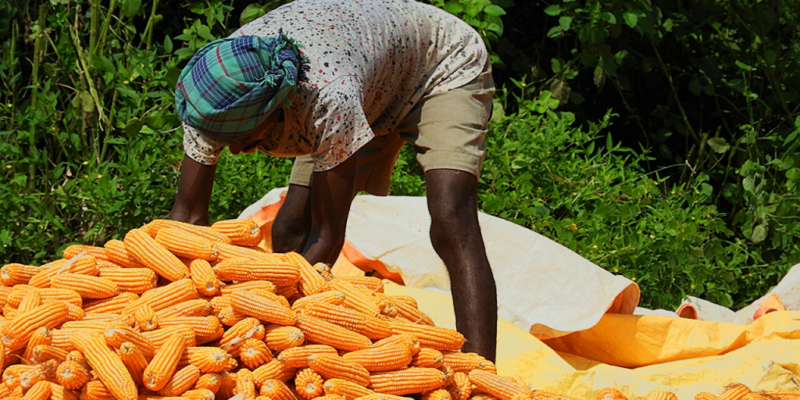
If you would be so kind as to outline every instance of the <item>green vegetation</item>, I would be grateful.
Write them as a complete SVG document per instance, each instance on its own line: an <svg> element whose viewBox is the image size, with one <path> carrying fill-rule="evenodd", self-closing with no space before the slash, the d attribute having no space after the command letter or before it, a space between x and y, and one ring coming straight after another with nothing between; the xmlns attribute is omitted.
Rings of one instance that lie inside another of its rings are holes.
<svg viewBox="0 0 800 400"><path fill-rule="evenodd" d="M760 2L753 0L677 3L664 0L558 1L547 4L506 0L431 0L433 4L461 17L479 30L491 48L499 89L487 143L489 150L481 181L481 209L546 235L605 268L634 279L642 286L645 306L673 308L687 295L699 296L732 308L748 303L773 286L800 257L800 55L800 4L795 1ZM219 0L36 0L0 3L0 152L3 158L0 185L0 259L4 261L42 263L72 242L100 244L153 218L165 216L171 206L182 153L180 125L174 109L172 89L183 64L198 48L287 1ZM226 151L220 162L211 211L212 219L233 217L272 187L286 185L292 161L257 155L230 156ZM394 194L424 195L424 179L408 147L398 161L391 189Z"/></svg>

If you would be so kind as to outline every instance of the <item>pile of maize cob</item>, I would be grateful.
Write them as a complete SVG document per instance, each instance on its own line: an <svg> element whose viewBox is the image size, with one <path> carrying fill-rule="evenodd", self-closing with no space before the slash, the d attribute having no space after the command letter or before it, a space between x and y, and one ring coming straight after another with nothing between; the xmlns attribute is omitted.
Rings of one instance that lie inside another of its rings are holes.
<svg viewBox="0 0 800 400"><path fill-rule="evenodd" d="M0 363L3 369L0 399L52 400L154 400L158 399L219 400L403 400L420 394L423 400L510 400L561 399L566 397L531 389L517 378L497 376L494 364L475 353L461 353L464 337L456 331L435 326L431 318L419 310L413 297L384 295L382 280L372 277L334 278L325 264L311 265L299 254L269 254L255 247L263 239L259 227L251 220L225 220L206 228L162 219L128 232L123 241L111 240L101 247L74 244L63 251L64 258L39 267L11 263L0 268L0 307ZM719 400L798 399L787 393L752 393L737 386L720 395ZM619 392L605 388L598 400L624 399ZM670 392L657 392L652 399L675 398ZM740 390L739 397L726 395L732 390Z"/></svg>

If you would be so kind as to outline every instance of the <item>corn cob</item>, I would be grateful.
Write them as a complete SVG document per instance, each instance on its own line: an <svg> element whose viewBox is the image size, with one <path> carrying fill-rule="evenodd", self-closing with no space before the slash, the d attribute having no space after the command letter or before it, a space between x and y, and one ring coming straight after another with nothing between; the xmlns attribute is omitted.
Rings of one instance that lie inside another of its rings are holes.
<svg viewBox="0 0 800 400"><path fill-rule="evenodd" d="M375 293L372 297L372 299L378 307L381 314L391 317L395 317L399 315L396 309L396 303L394 299L390 296L386 295L382 293Z"/></svg>
<svg viewBox="0 0 800 400"><path fill-rule="evenodd" d="M71 289L80 294L83 299L101 299L116 296L119 292L119 288L115 282L109 279L94 276L70 273L61 273L51 278L51 287L56 288Z"/></svg>
<svg viewBox="0 0 800 400"><path fill-rule="evenodd" d="M73 361L65 361L58 366L56 378L59 384L68 389L73 390L79 390L84 384L90 380L90 376L89 372L85 367L78 363Z"/></svg>
<svg viewBox="0 0 800 400"><path fill-rule="evenodd" d="M388 394L380 393L376 393L371 395L359 397L358 400L412 400L412 397L406 397Z"/></svg>
<svg viewBox="0 0 800 400"><path fill-rule="evenodd" d="M42 327L37 329L33 332L26 345L23 355L23 360L32 360L34 357L33 353L33 349L40 345L51 345L52 341L52 337L50 329L46 327ZM0 349L4 350L3 347L2 342L0 342ZM2 358L4 351L0 354L0 358Z"/></svg>
<svg viewBox="0 0 800 400"><path fill-rule="evenodd" d="M0 280L4 286L12 286L20 284L28 284L29 280L41 270L38 267L21 264L14 263L8 264L0 268Z"/></svg>
<svg viewBox="0 0 800 400"><path fill-rule="evenodd" d="M208 296L213 296L219 293L221 283L217 278L210 264L205 260L197 259L189 262L189 269L192 280L198 292L203 295Z"/></svg>
<svg viewBox="0 0 800 400"><path fill-rule="evenodd" d="M275 379L268 379L263 382L262 383L260 392L261 396L267 397L273 400L296 400L294 395L287 385L283 382L279 380Z"/></svg>
<svg viewBox="0 0 800 400"><path fill-rule="evenodd" d="M64 303L67 307L68 312L67 313L67 319L70 321L77 321L85 319L86 314L84 310L80 307L74 304L70 303Z"/></svg>
<svg viewBox="0 0 800 400"><path fill-rule="evenodd" d="M375 303L370 298L370 297L361 292L357 287L347 281L343 281L338 279L334 279L329 283L332 289L342 292L345 296L343 305L347 307L373 316L379 314L380 311Z"/></svg>
<svg viewBox="0 0 800 400"><path fill-rule="evenodd" d="M11 390L4 384L0 384L0 399L7 399L12 396L11 395Z"/></svg>
<svg viewBox="0 0 800 400"><path fill-rule="evenodd" d="M278 254L269 254L256 250L244 247L228 244L220 244L217 245L219 250L218 260L222 261L234 258L247 258L253 260L268 261L266 262L277 261L285 261L285 256Z"/></svg>
<svg viewBox="0 0 800 400"><path fill-rule="evenodd" d="M302 331L307 341L320 344L326 344L341 350L353 351L372 347L372 343L367 337L339 326L317 318L305 315L299 315L295 321L295 325Z"/></svg>
<svg viewBox="0 0 800 400"><path fill-rule="evenodd" d="M169 250L142 231L138 229L133 229L126 234L124 242L127 250L139 261L158 274L171 281L176 281L181 280L187 276L189 272L187 267L173 254Z"/></svg>
<svg viewBox="0 0 800 400"><path fill-rule="evenodd" d="M219 374L221 379L221 383L220 388L216 395L218 399L228 399L234 396L233 392L235 388L237 378L237 374L225 372L224 371Z"/></svg>
<svg viewBox="0 0 800 400"><path fill-rule="evenodd" d="M298 268L300 275L300 279L298 283L298 289L304 296L308 296L329 290L329 286L328 283L314 268L303 256L294 252L290 252L286 254L287 261L294 263Z"/></svg>
<svg viewBox="0 0 800 400"><path fill-rule="evenodd" d="M192 388L200 376L200 370L195 366L189 365L177 371L168 381L164 387L157 392L161 396L172 397L176 397Z"/></svg>
<svg viewBox="0 0 800 400"><path fill-rule="evenodd" d="M35 384L42 381L46 381L47 379L45 368L44 364L38 364L33 366L34 367L21 372L19 375L18 380L19 385L25 392L29 389Z"/></svg>
<svg viewBox="0 0 800 400"><path fill-rule="evenodd" d="M337 379L330 379L325 382L323 387L326 395L337 395L349 400L355 399L361 397L376 394L373 391L349 381L341 379Z"/></svg>
<svg viewBox="0 0 800 400"><path fill-rule="evenodd" d="M55 263L53 266L49 267L42 266L39 273L30 278L29 285L38 288L47 288L51 287L51 279L57 275L64 272L95 276L100 273L93 256L85 255L78 258Z"/></svg>
<svg viewBox="0 0 800 400"><path fill-rule="evenodd" d="M436 368L445 373L446 379L446 383L448 386L451 382L452 383L455 372L449 365L445 364L443 364L440 368ZM526 384L522 381L514 377L511 378L511 379L521 384L525 385Z"/></svg>
<svg viewBox="0 0 800 400"><path fill-rule="evenodd" d="M196 346L196 337L194 331L188 326L182 325L184 326L175 326L157 329L149 332L142 332L142 336L151 342L157 351L164 345L169 337L175 334L180 334L186 347L191 347Z"/></svg>
<svg viewBox="0 0 800 400"><path fill-rule="evenodd" d="M234 395L243 395L244 400L254 400L257 394L255 385L253 375L251 371L247 369L242 369L237 372L236 377L236 384L233 391Z"/></svg>
<svg viewBox="0 0 800 400"><path fill-rule="evenodd" d="M3 344L7 349L14 350L20 349L25 346L35 331L42 326L51 329L67 321L68 311L67 306L61 302L51 302L40 306L25 313L21 313L2 327L2 340Z"/></svg>
<svg viewBox="0 0 800 400"><path fill-rule="evenodd" d="M116 348L120 348L123 343L128 342L133 343L147 358L151 357L155 354L156 346L141 333L121 322L116 321L106 324L103 330L103 336L106 343L110 346Z"/></svg>
<svg viewBox="0 0 800 400"><path fill-rule="evenodd" d="M439 354L442 358L443 362L453 368L457 372L463 372L468 374L472 369L480 369L492 372L496 372L496 368L492 362L487 360L483 357L475 353L448 352L444 352ZM420 353L421 355L423 351L430 351L432 350L423 349Z"/></svg>
<svg viewBox="0 0 800 400"><path fill-rule="evenodd" d="M148 291L137 300L130 303L126 307L121 313L134 315L138 307L144 304L149 304L157 313L161 310L189 300L194 300L198 298L198 294L191 279L180 279L162 287Z"/></svg>
<svg viewBox="0 0 800 400"><path fill-rule="evenodd" d="M4 286L0 286L0 306L5 306L9 300L10 297L13 289L10 287Z"/></svg>
<svg viewBox="0 0 800 400"><path fill-rule="evenodd" d="M82 252L92 256L97 259L104 260L109 260L109 258L105 251L104 247L99 247L87 245L82 245L78 244L68 246L63 252L63 257L66 259L70 259L76 256Z"/></svg>
<svg viewBox="0 0 800 400"><path fill-rule="evenodd" d="M463 345L465 341L463 335L456 331L444 328L426 325L411 324L395 320L388 323L393 334L407 333L416 337L422 347L426 347L438 350L459 350Z"/></svg>
<svg viewBox="0 0 800 400"><path fill-rule="evenodd" d="M800 391L796 390L767 390L758 392L765 397L770 398L776 400L795 400L800 399ZM713 400L715 399L708 398L704 400Z"/></svg>
<svg viewBox="0 0 800 400"><path fill-rule="evenodd" d="M292 309L299 313L305 306L314 302L322 302L334 305L342 305L344 301L345 295L341 292L334 290L330 290L324 292L300 298L292 304Z"/></svg>
<svg viewBox="0 0 800 400"><path fill-rule="evenodd" d="M215 243L204 238L186 232L176 228L166 228L160 230L155 237L155 241L163 246L172 253L178 257L192 260L197 259L201 259L209 261L215 261L219 251Z"/></svg>
<svg viewBox="0 0 800 400"><path fill-rule="evenodd" d="M123 266L111 261L96 259L96 264L99 270L101 271L104 269L117 269L124 268Z"/></svg>
<svg viewBox="0 0 800 400"><path fill-rule="evenodd" d="M530 393L531 391L528 387L512 380L507 378L501 377L493 373L474 368L468 375L471 382L479 389L502 400L510 400L515 396L522 394Z"/></svg>
<svg viewBox="0 0 800 400"><path fill-rule="evenodd" d="M295 392L301 397L308 400L321 396L323 394L323 390L324 381L322 377L311 369L309 367L298 371L294 379L296 388L295 387Z"/></svg>
<svg viewBox="0 0 800 400"><path fill-rule="evenodd" d="M224 285L220 287L220 292L223 296L227 296L232 295L238 292L247 292L253 290L260 289L270 291L274 293L276 290L275 284L269 281L259 280L257 281L251 281L238 283L236 284Z"/></svg>
<svg viewBox="0 0 800 400"><path fill-rule="evenodd" d="M231 239L231 244L241 246L254 246L259 244L262 239L262 232L258 225L255 221L248 219L238 219L234 220L225 220L219 221L211 225L212 229L225 235Z"/></svg>
<svg viewBox="0 0 800 400"><path fill-rule="evenodd" d="M204 389L216 394L219 389L221 384L221 380L218 374L214 373L205 373L199 377L193 389L197 390Z"/></svg>
<svg viewBox="0 0 800 400"><path fill-rule="evenodd" d="M446 386L451 395L452 400L467 400L470 396L472 392L472 383L470 382L467 374L461 372L457 372L453 374L453 378L451 382ZM612 400L610 399L598 399L601 400Z"/></svg>
<svg viewBox="0 0 800 400"><path fill-rule="evenodd" d="M158 322L158 318L154 310L148 305L146 304L140 307L139 307L134 316L137 325L141 331L151 331L156 329L159 327Z"/></svg>
<svg viewBox="0 0 800 400"><path fill-rule="evenodd" d="M215 400L215 394L207 389L196 389L194 390L189 390L183 393L180 397L187 400Z"/></svg>
<svg viewBox="0 0 800 400"><path fill-rule="evenodd" d="M417 355L421 349L420 343L414 335L408 334L402 333L404 334L396 334L384 339L379 340L374 343L374 347L379 347L387 345L400 344L407 347L412 354L413 355Z"/></svg>
<svg viewBox="0 0 800 400"><path fill-rule="evenodd" d="M214 269L217 278L223 281L236 281L241 282L262 280L271 282L277 286L285 286L292 285L298 282L300 278L300 269L294 264L286 261L280 262L276 262L261 260L253 260L245 258L235 258L222 261L215 266Z"/></svg>
<svg viewBox="0 0 800 400"><path fill-rule="evenodd" d="M735 385L728 386L724 392L719 396L718 395L718 400L739 400L752 391L745 385L741 384L733 384Z"/></svg>
<svg viewBox="0 0 800 400"><path fill-rule="evenodd" d="M246 318L238 322L225 332L219 343L219 347L223 348L234 357L238 356L240 347L241 347L244 340L252 338L260 340L264 339L265 333L264 327L259 320L252 318Z"/></svg>
<svg viewBox="0 0 800 400"><path fill-rule="evenodd" d="M598 396L598 400L618 400L616 399L623 400L621 399L628 400L620 393L618 398L613 395L605 391L612 390L616 390L614 389L606 388L601 390L600 394ZM694 400L717 400L717 396L707 392L700 392L695 396Z"/></svg>
<svg viewBox="0 0 800 400"><path fill-rule="evenodd" d="M356 276L352 277L342 277L338 279L349 282L350 283L357 287L360 287L366 289L371 293L384 293L383 282L379 278L367 276L360 277Z"/></svg>
<svg viewBox="0 0 800 400"><path fill-rule="evenodd" d="M143 375L144 386L150 390L157 391L163 388L175 372L181 355L187 346L183 335L177 333L170 336L155 354L153 358L146 368Z"/></svg>
<svg viewBox="0 0 800 400"><path fill-rule="evenodd" d="M48 400L51 394L51 390L50 383L46 381L40 381L33 385L25 394L24 399L27 400Z"/></svg>
<svg viewBox="0 0 800 400"><path fill-rule="evenodd" d="M401 369L409 365L412 361L412 354L406 345L395 344L354 351L342 355L344 359L358 364L364 367L368 372L380 372Z"/></svg>
<svg viewBox="0 0 800 400"><path fill-rule="evenodd" d="M215 243L231 244L231 240L225 235L214 230L209 227L200 226L176 221L161 219L163 220L154 220L141 229L148 233L151 237L155 238L160 230L167 228L175 228L180 229L190 234L195 235Z"/></svg>
<svg viewBox="0 0 800 400"><path fill-rule="evenodd" d="M647 399L650 400L677 400L677 398L674 393L658 389L648 394Z"/></svg>
<svg viewBox="0 0 800 400"><path fill-rule="evenodd" d="M451 396L449 391L445 389L438 389L433 391L424 393L422 395L422 400L453 400Z"/></svg>
<svg viewBox="0 0 800 400"><path fill-rule="evenodd" d="M80 295L73 290L63 289L41 288L37 288L27 285L16 285L8 296L6 304L18 308L23 298L28 292L33 290L37 291L40 295L42 302L57 301L62 301L74 304L80 306L84 305Z"/></svg>
<svg viewBox="0 0 800 400"><path fill-rule="evenodd" d="M87 314L98 313L105 313L116 314L121 312L127 305L136 300L140 297L134 293L124 292L114 297L103 299L86 302L84 310Z"/></svg>
<svg viewBox="0 0 800 400"><path fill-rule="evenodd" d="M68 352L62 349L59 349L52 346L42 344L37 346L33 347L32 354L32 358L35 363L41 363L48 360L56 360L59 362L65 361L67 356Z"/></svg>
<svg viewBox="0 0 800 400"><path fill-rule="evenodd" d="M369 385L370 379L370 373L362 366L356 363L348 361L338 355L324 354L315 354L308 357L308 363L310 368L326 379L338 378L347 380L363 386Z"/></svg>
<svg viewBox="0 0 800 400"><path fill-rule="evenodd" d="M15 314L18 313L23 313L34 309L42 304L40 292L37 290L27 292L20 303L19 307L15 310ZM8 317L13 318L10 314Z"/></svg>
<svg viewBox="0 0 800 400"><path fill-rule="evenodd" d="M109 260L125 268L143 268L146 266L136 259L128 250L124 242L117 240L110 240L104 245L105 252Z"/></svg>
<svg viewBox="0 0 800 400"><path fill-rule="evenodd" d="M268 347L269 348L274 351L281 351L289 348L301 346L305 342L305 337L302 331L296 327L276 325L269 325L265 327L265 333L264 340Z"/></svg>
<svg viewBox="0 0 800 400"><path fill-rule="evenodd" d="M71 361L76 362L88 369L89 368L88 364L85 359L85 358L81 352L77 350L73 350L75 351L70 351L67 355L66 361Z"/></svg>
<svg viewBox="0 0 800 400"><path fill-rule="evenodd" d="M87 382L81 390L80 398L83 400L114 400L115 398L110 389L101 381L97 380Z"/></svg>
<svg viewBox="0 0 800 400"><path fill-rule="evenodd" d="M70 339L73 345L79 350L84 353L86 360L116 399L121 400L134 400L137 396L137 392L136 385L121 359L117 354L109 350L101 336L97 334L90 334L81 332L77 332L72 335Z"/></svg>
<svg viewBox="0 0 800 400"><path fill-rule="evenodd" d="M204 317L173 317L160 319L159 322L160 326L165 328L172 326L185 325L191 327L195 333L197 344L203 344L212 341L222 336L220 333L221 326L218 318L214 316L208 316Z"/></svg>
<svg viewBox="0 0 800 400"><path fill-rule="evenodd" d="M230 305L221 309L216 315L220 320L221 324L228 326L232 326L249 317L242 313L235 310Z"/></svg>
<svg viewBox="0 0 800 400"><path fill-rule="evenodd" d="M314 269L327 281L329 282L334 279L334 276L332 275L330 266L329 266L324 263L318 263L314 265Z"/></svg>
<svg viewBox="0 0 800 400"><path fill-rule="evenodd" d="M276 379L282 381L290 381L295 375L297 369L292 367L283 362L279 361L276 359L273 360L257 368L253 372L257 386L259 386L268 379Z"/></svg>
<svg viewBox="0 0 800 400"><path fill-rule="evenodd" d="M430 391L438 389L442 387L446 384L446 374L437 369L412 367L407 369L395 371L372 374L370 378L370 389L380 393L400 395Z"/></svg>
<svg viewBox="0 0 800 400"><path fill-rule="evenodd" d="M411 365L415 367L440 368L445 361L443 354L437 350L426 348L422 348L413 358ZM464 371L452 366L455 372L469 372L472 368ZM474 354L473 352L468 354Z"/></svg>
<svg viewBox="0 0 800 400"><path fill-rule="evenodd" d="M296 299L302 296L301 295L298 290L298 286L296 283L291 285L285 286L280 286L276 287L275 294L281 296L285 297L287 300L291 298L292 299Z"/></svg>
<svg viewBox="0 0 800 400"><path fill-rule="evenodd" d="M370 339L382 339L392 335L386 322L352 309L323 302L313 302L303 307L301 312L305 315L319 318L365 336Z"/></svg>
<svg viewBox="0 0 800 400"><path fill-rule="evenodd" d="M19 364L17 365L12 365L6 368L3 372L3 383L8 389L13 390L19 386L19 379L21 374L26 371L35 367L31 365L23 365Z"/></svg>
<svg viewBox="0 0 800 400"><path fill-rule="evenodd" d="M238 292L233 294L232 303L233 310L248 316L254 317L264 321L284 325L293 325L296 314L289 308L269 299L249 293Z"/></svg>
<svg viewBox="0 0 800 400"><path fill-rule="evenodd" d="M289 348L282 351L277 355L276 360L280 361L290 368L308 368L308 357L314 354L324 354L339 355L335 348L327 345L315 344L311 344L311 345Z"/></svg>
<svg viewBox="0 0 800 400"><path fill-rule="evenodd" d="M254 369L272 360L273 358L272 354L263 341L254 338L243 340L241 347L239 356L242 362L247 368Z"/></svg>
<svg viewBox="0 0 800 400"><path fill-rule="evenodd" d="M279 295L270 291L265 290L261 289L254 289L249 292L254 295L263 297L276 302L288 308L292 308L287 298L281 295Z"/></svg>
<svg viewBox="0 0 800 400"><path fill-rule="evenodd" d="M222 371L230 368L230 364L231 356L223 349L216 347L188 347L185 352L180 358L184 358L188 355L189 363L199 368L200 372L205 373L213 373Z"/></svg>
<svg viewBox="0 0 800 400"><path fill-rule="evenodd" d="M394 295L390 297L396 302L401 302L407 304L412 307L414 308L418 308L418 305L416 301L413 297L406 295Z"/></svg>
<svg viewBox="0 0 800 400"><path fill-rule="evenodd" d="M51 394L50 400L79 400L78 395L60 385L50 382Z"/></svg>
<svg viewBox="0 0 800 400"><path fill-rule="evenodd" d="M176 317L199 316L206 316L211 315L212 310L210 301L200 299L193 300L189 300L176 304L164 309L155 311L157 318L162 319Z"/></svg>
<svg viewBox="0 0 800 400"><path fill-rule="evenodd" d="M413 307L406 303L402 302L395 302L394 306L397 311L399 315L417 324L421 324L433 326L435 325L433 320L427 315L415 307Z"/></svg>
<svg viewBox="0 0 800 400"><path fill-rule="evenodd" d="M142 294L157 287L158 279L158 275L149 268L119 268L115 269L105 269L101 270L99 276L113 281L118 287L120 291Z"/></svg>
<svg viewBox="0 0 800 400"><path fill-rule="evenodd" d="M140 349L133 342L124 342L119 348L118 352L121 360L130 374L137 386L143 386L143 375L148 363L147 359Z"/></svg>

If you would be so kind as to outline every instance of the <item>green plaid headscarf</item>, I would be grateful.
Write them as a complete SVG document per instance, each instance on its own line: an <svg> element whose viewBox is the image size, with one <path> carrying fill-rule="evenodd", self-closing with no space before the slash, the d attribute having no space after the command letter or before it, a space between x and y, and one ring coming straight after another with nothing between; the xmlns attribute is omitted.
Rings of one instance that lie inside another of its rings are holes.
<svg viewBox="0 0 800 400"><path fill-rule="evenodd" d="M265 38L254 36L245 36L216 40L206 45L198 51L183 70L177 83L175 96L178 112L182 120L210 139L225 144L234 143L245 139L255 127L264 122L276 107L287 100L286 96L297 84L302 62L302 57L296 45L281 32L277 37Z"/></svg>

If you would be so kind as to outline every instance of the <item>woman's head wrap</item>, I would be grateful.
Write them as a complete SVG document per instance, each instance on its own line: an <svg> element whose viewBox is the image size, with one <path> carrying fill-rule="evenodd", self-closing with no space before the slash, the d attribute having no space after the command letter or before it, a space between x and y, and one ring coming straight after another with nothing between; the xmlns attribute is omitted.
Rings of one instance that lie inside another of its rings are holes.
<svg viewBox="0 0 800 400"><path fill-rule="evenodd" d="M206 45L195 54L183 70L177 83L175 97L179 115L186 124L195 128L203 135L219 143L228 144L243 140L272 113L277 106L285 102L289 91L296 87L302 63L302 57L296 45L281 32L277 37L265 38L254 36L245 36L216 40Z"/></svg>

